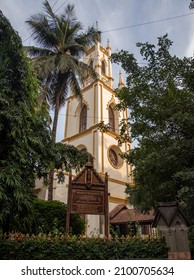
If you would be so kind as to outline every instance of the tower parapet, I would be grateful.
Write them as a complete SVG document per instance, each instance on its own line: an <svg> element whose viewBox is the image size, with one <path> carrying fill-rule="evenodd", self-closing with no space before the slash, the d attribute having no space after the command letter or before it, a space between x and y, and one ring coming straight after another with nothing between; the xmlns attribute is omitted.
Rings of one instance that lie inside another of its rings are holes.
<svg viewBox="0 0 194 280"><path fill-rule="evenodd" d="M110 58L111 53L111 49L109 40L108 39L107 46L105 49L98 41L93 47L88 50L85 57L84 58L84 62L94 68L99 78L100 79L106 84L110 87L113 88L113 82L114 80L112 76L112 64ZM86 86L90 83L89 79L86 83Z"/></svg>

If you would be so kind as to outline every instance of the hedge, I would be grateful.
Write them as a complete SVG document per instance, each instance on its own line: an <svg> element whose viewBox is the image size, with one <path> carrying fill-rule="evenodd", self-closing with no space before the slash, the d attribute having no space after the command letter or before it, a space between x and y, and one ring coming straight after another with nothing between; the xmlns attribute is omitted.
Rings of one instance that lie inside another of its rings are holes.
<svg viewBox="0 0 194 280"><path fill-rule="evenodd" d="M0 260L8 260L12 259L17 260L112 260L144 259L167 259L168 253L168 248L164 242L157 240L153 240L121 239L108 240L100 238L80 238L74 237L68 238L64 237L64 239L57 240L53 239L50 240L41 238L40 239L32 238L21 240L0 239Z"/></svg>

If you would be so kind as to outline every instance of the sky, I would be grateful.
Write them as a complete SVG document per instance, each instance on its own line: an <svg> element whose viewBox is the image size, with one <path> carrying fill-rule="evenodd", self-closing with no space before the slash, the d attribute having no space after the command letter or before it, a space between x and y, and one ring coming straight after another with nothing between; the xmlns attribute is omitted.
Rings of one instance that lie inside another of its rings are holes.
<svg viewBox="0 0 194 280"><path fill-rule="evenodd" d="M157 37L165 35L167 32L169 39L173 40L173 45L171 49L171 53L179 57L191 57L194 53L194 10L189 9L190 0L49 0L49 2L55 12L58 13L62 12L67 3L75 4L76 16L82 23L85 30L89 26L98 24L98 28L102 31L102 44L105 48L109 38L112 52L116 52L122 49L126 50L133 54L141 64L141 58L139 54L139 50L136 46L137 42L157 44ZM12 26L18 33L22 40L24 45L33 45L29 28L25 22L32 15L43 11L43 0L0 0L0 9L10 22ZM60 113L57 136L57 141L63 140L65 113L64 108ZM113 65L113 75L116 82L118 77L118 66ZM117 88L117 83L113 85Z"/></svg>

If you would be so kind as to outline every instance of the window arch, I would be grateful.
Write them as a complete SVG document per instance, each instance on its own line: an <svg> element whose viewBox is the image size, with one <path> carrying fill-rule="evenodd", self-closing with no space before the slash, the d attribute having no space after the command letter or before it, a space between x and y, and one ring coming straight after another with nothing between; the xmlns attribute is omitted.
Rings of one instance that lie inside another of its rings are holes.
<svg viewBox="0 0 194 280"><path fill-rule="evenodd" d="M86 148L82 148L80 151L84 153L88 152L87 151L87 149Z"/></svg>
<svg viewBox="0 0 194 280"><path fill-rule="evenodd" d="M109 118L109 122L110 130L114 132L115 132L115 118L113 109L110 105L108 109Z"/></svg>
<svg viewBox="0 0 194 280"><path fill-rule="evenodd" d="M91 60L89 64L90 67L93 68L93 60Z"/></svg>
<svg viewBox="0 0 194 280"><path fill-rule="evenodd" d="M84 105L81 110L80 115L80 123L79 132L81 132L85 130L86 130L87 126L87 107L88 106Z"/></svg>
<svg viewBox="0 0 194 280"><path fill-rule="evenodd" d="M101 63L101 69L102 73L106 74L106 67L104 59Z"/></svg>
<svg viewBox="0 0 194 280"><path fill-rule="evenodd" d="M79 151L83 152L87 152L87 149L85 145L81 144L76 147Z"/></svg>

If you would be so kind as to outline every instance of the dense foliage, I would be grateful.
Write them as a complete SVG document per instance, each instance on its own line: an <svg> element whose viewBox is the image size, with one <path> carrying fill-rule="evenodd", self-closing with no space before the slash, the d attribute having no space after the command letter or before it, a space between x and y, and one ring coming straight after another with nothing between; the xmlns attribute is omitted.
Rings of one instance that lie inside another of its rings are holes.
<svg viewBox="0 0 194 280"><path fill-rule="evenodd" d="M134 168L133 172L134 184L132 188L128 187L127 192L131 203L135 206L139 207L142 211L146 211L155 205L155 202L176 200L189 217L194 220L194 81L194 62L193 58L185 58L181 59L170 54L170 48L172 44L167 35L159 37L157 46L147 43L137 43L144 62L140 66L133 55L123 50L116 54L113 54L113 61L121 64L127 75L126 86L117 92L117 95L120 100L119 109L128 108L130 113L129 119L127 120L131 130L131 137L133 141L137 139L137 145L127 153L123 155L127 162L132 164ZM125 136L125 126L123 126L122 135Z"/></svg>
<svg viewBox="0 0 194 280"><path fill-rule="evenodd" d="M10 225L19 222L27 226L28 222L28 218L32 209L32 205L34 198L33 190L35 185L35 179L43 177L45 182L48 183L48 176L50 169L56 168L59 169L59 179L63 181L63 170L68 171L73 168L79 169L87 162L88 155L80 152L74 146L53 143L48 120L48 114L44 107L38 104L39 99L38 82L33 69L29 60L24 54L21 40L8 21L1 12L0 17L0 119L0 215L0 227L5 231L11 230Z"/></svg>
<svg viewBox="0 0 194 280"><path fill-rule="evenodd" d="M48 201L37 199L35 199L32 205L32 209L31 214L28 218L28 223L25 225L21 223L18 220L13 222L11 225L12 231L17 232L24 234L36 234L42 233L47 234L51 233L52 234L65 234L66 216L66 212L67 206L63 202L57 201ZM72 214L70 221L70 232L75 235L82 234L85 229L85 224L78 214Z"/></svg>
<svg viewBox="0 0 194 280"><path fill-rule="evenodd" d="M36 169L39 173L40 151L44 150L44 144L50 142L50 136L46 116L37 109L37 100L38 88L37 80L34 75L30 63L23 53L21 40L8 21L1 12L0 17L0 110L0 203L0 225L7 231L11 219L20 220L25 224L28 215L31 208L31 204L33 200L33 192L35 175Z"/></svg>
<svg viewBox="0 0 194 280"><path fill-rule="evenodd" d="M74 238L74 237L67 239L64 236L64 240L58 240L54 239L48 240L41 238L39 239L33 238L21 240L10 240L0 239L0 259L35 260L42 260L40 259L49 260L115 260L144 259L167 259L168 253L168 249L165 243L155 240L150 241L142 240L129 240L125 239L115 240L108 240L88 238Z"/></svg>
<svg viewBox="0 0 194 280"><path fill-rule="evenodd" d="M193 9L194 7L194 0L191 0L189 6L190 9Z"/></svg>

